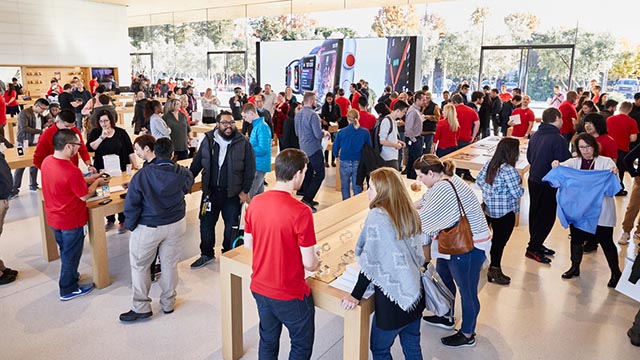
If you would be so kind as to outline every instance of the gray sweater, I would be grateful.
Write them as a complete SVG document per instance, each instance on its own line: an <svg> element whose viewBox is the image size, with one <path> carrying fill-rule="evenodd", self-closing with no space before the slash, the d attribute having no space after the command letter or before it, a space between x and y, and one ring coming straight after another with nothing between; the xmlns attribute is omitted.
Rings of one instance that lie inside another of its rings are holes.
<svg viewBox="0 0 640 360"><path fill-rule="evenodd" d="M310 156L322 150L322 139L324 134L321 127L321 121L319 117L311 107L306 106L296 114L294 120L295 132L299 139L300 149Z"/></svg>

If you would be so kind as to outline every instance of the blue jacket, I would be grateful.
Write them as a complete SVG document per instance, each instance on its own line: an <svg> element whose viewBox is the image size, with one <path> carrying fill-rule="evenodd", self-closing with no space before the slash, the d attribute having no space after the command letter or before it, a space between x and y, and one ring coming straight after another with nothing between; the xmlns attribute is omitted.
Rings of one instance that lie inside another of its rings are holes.
<svg viewBox="0 0 640 360"><path fill-rule="evenodd" d="M527 159L530 165L529 179L538 183L543 183L542 179L551 169L551 163L555 160L562 162L572 157L568 148L568 144L558 128L550 124L542 123L539 128L532 136L528 144L527 155Z"/></svg>
<svg viewBox="0 0 640 360"><path fill-rule="evenodd" d="M573 225L579 229L595 235L603 204L604 196L613 197L621 188L617 175L608 170L580 170L564 166L559 166L551 171L542 179L558 190L556 197L558 205L557 211L558 217L563 227L567 228L569 225Z"/></svg>
<svg viewBox="0 0 640 360"><path fill-rule="evenodd" d="M351 123L350 125L340 130L337 135L332 147L332 152L335 157L339 157L341 161L360 161L362 154L362 150L365 144L372 145L369 131L363 128L356 129Z"/></svg>
<svg viewBox="0 0 640 360"><path fill-rule="evenodd" d="M178 165L169 160L156 160L146 165L133 176L129 184L124 207L125 221L125 228L133 230L140 224L154 227L171 224L180 220L185 216L186 205L184 195L190 192L194 182L194 178L191 172L186 168Z"/></svg>
<svg viewBox="0 0 640 360"><path fill-rule="evenodd" d="M266 172L271 172L271 157L272 153L271 144L271 131L269 126L265 122L263 117L259 117L252 122L253 126L249 140L254 150L256 165L256 170Z"/></svg>

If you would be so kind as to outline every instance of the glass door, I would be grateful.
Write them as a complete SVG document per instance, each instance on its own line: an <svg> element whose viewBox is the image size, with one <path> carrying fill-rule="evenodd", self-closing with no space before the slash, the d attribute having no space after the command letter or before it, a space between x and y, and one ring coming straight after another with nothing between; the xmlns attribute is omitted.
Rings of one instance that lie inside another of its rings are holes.
<svg viewBox="0 0 640 360"><path fill-rule="evenodd" d="M245 93L248 91L247 86L246 74L247 64L246 52L242 51L216 51L216 52L207 52L208 75L210 83L213 84L214 91L219 98L223 99L227 99L233 96L233 89L236 87L241 87Z"/></svg>
<svg viewBox="0 0 640 360"><path fill-rule="evenodd" d="M153 65L153 53L130 53L130 62L131 66L132 76L136 76L142 74L149 77L154 81L152 76L154 66Z"/></svg>

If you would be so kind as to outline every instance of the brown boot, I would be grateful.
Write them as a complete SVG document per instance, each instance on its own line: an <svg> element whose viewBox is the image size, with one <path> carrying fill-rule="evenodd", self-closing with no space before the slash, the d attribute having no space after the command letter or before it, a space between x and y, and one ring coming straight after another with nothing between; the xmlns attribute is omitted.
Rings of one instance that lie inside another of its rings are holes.
<svg viewBox="0 0 640 360"><path fill-rule="evenodd" d="M505 276L502 272L500 267L496 267L492 266L489 269L487 274L488 282L495 283L499 285L509 285L510 283L510 279Z"/></svg>

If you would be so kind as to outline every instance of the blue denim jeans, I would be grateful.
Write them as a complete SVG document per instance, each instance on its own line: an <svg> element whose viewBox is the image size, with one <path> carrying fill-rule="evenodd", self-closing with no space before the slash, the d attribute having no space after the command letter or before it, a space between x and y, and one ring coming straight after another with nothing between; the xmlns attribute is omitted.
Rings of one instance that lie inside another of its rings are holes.
<svg viewBox="0 0 640 360"><path fill-rule="evenodd" d="M425 134L423 135L422 136L424 145L423 146L423 154L430 154L432 149L434 137L434 134Z"/></svg>
<svg viewBox="0 0 640 360"><path fill-rule="evenodd" d="M356 184L357 172L359 164L359 161L347 160L340 160L340 176L341 184L342 200L350 199L350 184L351 184L353 191L354 196L361 193L363 189Z"/></svg>
<svg viewBox="0 0 640 360"><path fill-rule="evenodd" d="M61 264L61 272L59 282L60 297L69 294L77 290L79 277L78 268L83 249L84 239L84 227L81 227L69 230L59 230L52 227L56 241L59 247Z"/></svg>
<svg viewBox="0 0 640 360"><path fill-rule="evenodd" d="M462 320L461 331L465 334L474 334L480 307L480 303L478 297L478 286L481 267L485 260L486 256L484 251L474 247L473 251L460 255L451 255L450 260L438 258L436 268L444 283L455 296L457 284L461 295L462 315Z"/></svg>
<svg viewBox="0 0 640 360"><path fill-rule="evenodd" d="M410 140L409 138L404 138L407 145L407 149L408 153L406 166L407 172L407 178L412 179L416 179L417 175L413 166L415 161L421 157L423 153L423 141L421 136L417 136L415 142Z"/></svg>
<svg viewBox="0 0 640 360"><path fill-rule="evenodd" d="M283 323L287 328L290 336L291 348L289 355L289 360L306 360L311 358L313 347L315 331L314 316L315 318L315 307L311 294L302 300L278 300L269 298L253 292L252 293L256 301L260 321L259 326L260 339L259 346L259 354L258 358L261 360L277 360L279 351L280 337Z"/></svg>
<svg viewBox="0 0 640 360"><path fill-rule="evenodd" d="M420 338L420 318L398 329L392 330L385 330L381 329L376 326L376 316L374 312L371 330L370 343L370 347L374 360L392 360L390 350L396 338L399 335L402 348L405 360L423 360L421 351Z"/></svg>

